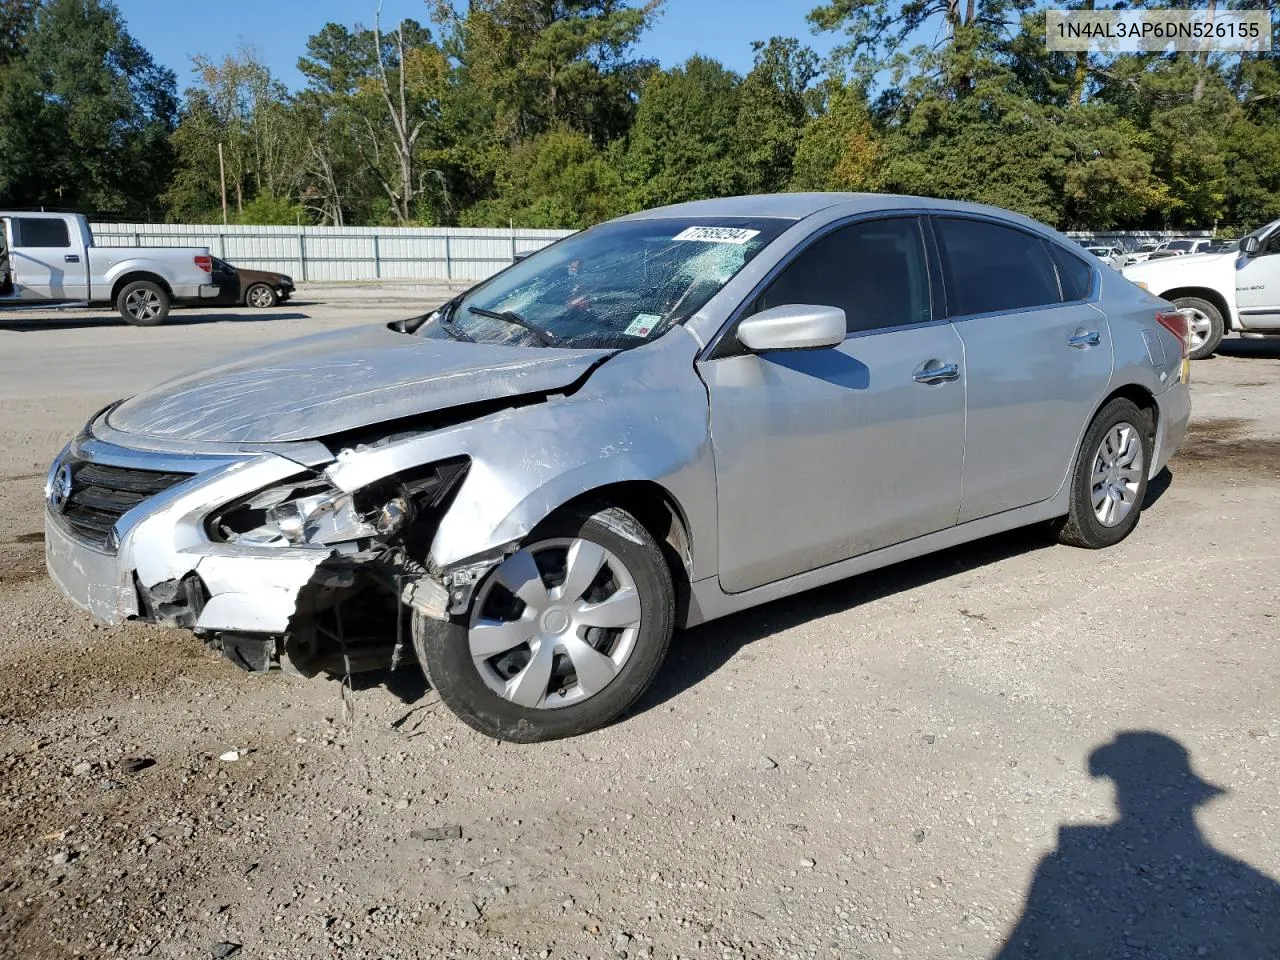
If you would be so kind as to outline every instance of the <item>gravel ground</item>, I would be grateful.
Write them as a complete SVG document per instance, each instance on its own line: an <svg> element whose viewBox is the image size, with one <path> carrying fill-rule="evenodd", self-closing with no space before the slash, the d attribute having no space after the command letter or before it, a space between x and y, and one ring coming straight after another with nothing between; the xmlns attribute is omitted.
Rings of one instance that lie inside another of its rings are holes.
<svg viewBox="0 0 1280 960"><path fill-rule="evenodd" d="M103 313L5 319L0 336L0 957L606 957L1259 957L1280 955L1280 796L1280 599L1280 343L1227 341L1220 357L1194 365L1194 428L1132 538L1096 554L1048 544L1036 531L1012 533L788 599L679 635L655 690L621 723L573 741L520 747L488 741L452 719L413 669L363 679L345 698L338 682L243 674L185 633L137 625L103 628L62 600L43 573L40 493L45 465L94 408L227 351L317 329L418 313L441 292L355 289L322 305L311 289L273 312L182 313L158 330L125 328Z"/></svg>

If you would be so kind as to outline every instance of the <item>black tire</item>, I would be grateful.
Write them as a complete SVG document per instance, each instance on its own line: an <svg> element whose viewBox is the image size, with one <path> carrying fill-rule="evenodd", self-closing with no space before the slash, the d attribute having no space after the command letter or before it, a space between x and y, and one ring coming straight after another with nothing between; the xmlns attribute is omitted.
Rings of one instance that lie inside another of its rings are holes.
<svg viewBox="0 0 1280 960"><path fill-rule="evenodd" d="M1212 303L1204 299L1193 297L1183 297L1172 301L1179 310L1195 310L1209 320L1209 331L1200 344L1191 348L1190 359L1199 360L1207 358L1216 352L1225 334L1225 323L1221 311Z"/></svg>
<svg viewBox="0 0 1280 960"><path fill-rule="evenodd" d="M1056 524L1057 539L1064 544L1089 549L1098 549L1115 545L1127 537L1137 524L1146 492L1153 447L1151 415L1127 399L1117 397L1100 410L1084 435L1071 478L1069 514ZM1094 463L1105 436L1115 427L1126 422L1137 429L1142 452L1142 464L1133 506L1125 517L1113 526L1104 525L1094 512L1092 475Z"/></svg>
<svg viewBox="0 0 1280 960"><path fill-rule="evenodd" d="M266 309L276 306L279 300L275 291L270 285L263 283L254 283L246 290L244 301L247 306L257 309Z"/></svg>
<svg viewBox="0 0 1280 960"><path fill-rule="evenodd" d="M660 548L645 528L630 514L613 506L559 512L542 524L525 539L526 546L559 538L578 538L594 542L615 555L629 570L640 598L640 624L632 652L615 677L602 690L580 702L553 709L524 707L503 698L487 686L469 652L466 616L447 623L415 614L412 633L416 653L429 682L450 710L475 730L497 739L521 743L537 742L574 736L600 728L622 714L648 688L666 656L674 626L675 596L671 574Z"/></svg>
<svg viewBox="0 0 1280 960"><path fill-rule="evenodd" d="M126 285L120 290L116 300L116 308L124 320L131 325L146 327L161 325L168 316L171 305L170 297L162 287L151 281L135 281Z"/></svg>

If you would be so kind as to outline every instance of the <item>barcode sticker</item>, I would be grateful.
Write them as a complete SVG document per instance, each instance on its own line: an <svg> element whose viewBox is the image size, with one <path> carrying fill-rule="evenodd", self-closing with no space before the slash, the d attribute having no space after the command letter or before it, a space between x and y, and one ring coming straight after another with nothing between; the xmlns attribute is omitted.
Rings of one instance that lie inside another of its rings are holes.
<svg viewBox="0 0 1280 960"><path fill-rule="evenodd" d="M745 243L759 234L759 230L740 228L704 226L695 226L687 228L672 238L676 241L696 241L735 244L740 245Z"/></svg>

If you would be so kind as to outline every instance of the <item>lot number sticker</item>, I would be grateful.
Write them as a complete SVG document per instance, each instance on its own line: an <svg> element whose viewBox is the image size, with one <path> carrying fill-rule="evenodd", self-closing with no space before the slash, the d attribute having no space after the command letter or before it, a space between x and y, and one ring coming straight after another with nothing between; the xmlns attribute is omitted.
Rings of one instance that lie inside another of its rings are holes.
<svg viewBox="0 0 1280 960"><path fill-rule="evenodd" d="M676 241L697 241L734 244L741 245L758 235L761 231L751 229L724 227L697 226L687 228L672 238Z"/></svg>

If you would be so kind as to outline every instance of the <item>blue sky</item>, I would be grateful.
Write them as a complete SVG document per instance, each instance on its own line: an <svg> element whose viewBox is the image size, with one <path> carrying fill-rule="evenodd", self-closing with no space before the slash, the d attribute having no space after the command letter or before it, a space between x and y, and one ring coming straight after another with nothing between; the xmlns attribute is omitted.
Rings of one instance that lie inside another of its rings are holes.
<svg viewBox="0 0 1280 960"><path fill-rule="evenodd" d="M190 57L202 53L218 59L246 44L257 48L276 76L293 89L303 84L295 66L309 36L331 21L347 24L371 23L377 0L221 0L216 5L172 0L116 0L132 33L158 61L176 71L180 91L191 83ZM825 55L840 39L831 33L813 37L804 16L821 0L669 0L656 26L642 37L638 52L667 66L679 64L695 53L713 57L744 74L752 64L751 41L777 35L797 36ZM427 7L423 0L384 0L384 23L411 17L427 22Z"/></svg>

